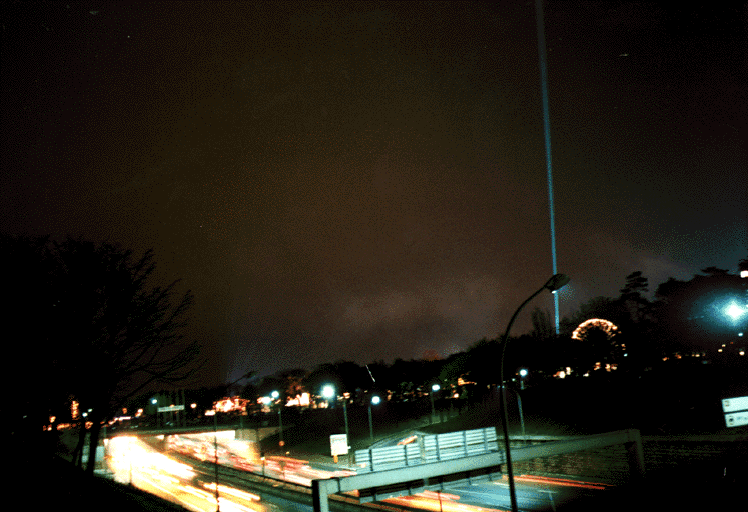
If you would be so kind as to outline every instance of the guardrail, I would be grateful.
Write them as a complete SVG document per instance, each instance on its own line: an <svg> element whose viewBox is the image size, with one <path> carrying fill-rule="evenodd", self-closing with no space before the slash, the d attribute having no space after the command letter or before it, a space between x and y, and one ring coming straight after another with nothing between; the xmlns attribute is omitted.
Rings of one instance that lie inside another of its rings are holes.
<svg viewBox="0 0 748 512"><path fill-rule="evenodd" d="M355 462L359 472L366 472L383 471L411 466L461 458L493 452L498 450L497 438L495 428L487 428L433 435L417 436L417 439L410 443L396 446L355 451Z"/></svg>
<svg viewBox="0 0 748 512"><path fill-rule="evenodd" d="M329 512L328 495L353 491L365 491L366 499L377 501L398 495L411 494L428 487L430 477L439 479L436 489L443 487L443 478L469 478L477 472L490 476L496 471L500 471L500 466L507 462L503 450L426 463L415 464L383 471L376 470L339 478L312 480L312 491L314 512ZM587 436L571 440L529 446L512 450L512 457L516 462L541 457L547 457L571 452L589 450L622 443L626 448L629 465L629 477L633 482L643 479L645 470L641 436L638 430L627 430Z"/></svg>

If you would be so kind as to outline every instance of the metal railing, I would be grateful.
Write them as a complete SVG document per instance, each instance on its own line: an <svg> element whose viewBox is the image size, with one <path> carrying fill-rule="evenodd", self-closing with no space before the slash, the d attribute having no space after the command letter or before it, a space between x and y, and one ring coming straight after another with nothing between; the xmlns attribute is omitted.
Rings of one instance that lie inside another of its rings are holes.
<svg viewBox="0 0 748 512"><path fill-rule="evenodd" d="M495 428L478 429L434 435L419 435L414 442L402 445L364 450L356 450L355 455L355 463L359 472L376 471L383 471L428 463L450 460L493 452L498 450L497 438Z"/></svg>

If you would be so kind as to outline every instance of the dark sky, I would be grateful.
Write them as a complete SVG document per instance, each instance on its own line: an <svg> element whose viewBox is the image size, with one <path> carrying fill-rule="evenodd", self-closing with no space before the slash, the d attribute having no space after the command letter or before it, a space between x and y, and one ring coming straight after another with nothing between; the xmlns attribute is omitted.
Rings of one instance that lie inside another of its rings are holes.
<svg viewBox="0 0 748 512"><path fill-rule="evenodd" d="M430 349L444 356L502 333L514 309L553 274L535 2L272 3L214 2L14 3L2 21L2 192L0 229L13 233L71 235L115 241L140 251L153 247L163 279L179 279L196 294L194 335L202 338L209 361L205 382L233 379L250 367L263 373L345 359L363 363L422 357ZM628 273L641 269L654 286L669 277L687 278L712 264L733 271L748 252L748 4L711 2L671 8L646 3L549 1L545 9L558 268L573 279L560 295L561 314L571 314L580 302L599 295L616 296ZM515 325L515 335L530 330L530 307ZM532 305L552 310L551 295L542 295Z"/></svg>

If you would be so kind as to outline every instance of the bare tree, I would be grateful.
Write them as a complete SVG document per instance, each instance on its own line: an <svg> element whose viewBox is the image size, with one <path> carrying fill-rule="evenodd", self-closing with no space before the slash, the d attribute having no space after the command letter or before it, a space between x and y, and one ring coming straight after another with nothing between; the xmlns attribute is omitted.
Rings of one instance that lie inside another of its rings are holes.
<svg viewBox="0 0 748 512"><path fill-rule="evenodd" d="M88 413L86 420L91 422L88 473L93 473L94 459L102 422L111 417L132 397L154 383L174 383L182 381L194 373L199 366L197 358L199 348L197 340L186 338L186 327L193 296L189 291L177 292L178 280L162 287L156 283L154 255L150 250L138 258L133 252L109 243L96 244L78 239L68 239L61 242L46 242L46 253L41 257L35 271L46 275L44 280L25 276L26 280L38 284L29 296L32 303L25 306L43 315L42 326L34 335L41 349L34 355L36 361L43 360L43 367L48 370L43 386L56 396L73 396ZM27 262L25 267L27 274L33 274L35 267ZM27 240L17 239L15 244L28 244ZM35 348L27 348L30 356Z"/></svg>

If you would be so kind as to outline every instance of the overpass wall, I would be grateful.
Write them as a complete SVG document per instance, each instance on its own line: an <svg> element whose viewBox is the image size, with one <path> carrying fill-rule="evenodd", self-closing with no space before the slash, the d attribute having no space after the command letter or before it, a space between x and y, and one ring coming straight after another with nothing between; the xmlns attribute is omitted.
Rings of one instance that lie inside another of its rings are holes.
<svg viewBox="0 0 748 512"><path fill-rule="evenodd" d="M647 471L664 471L688 464L702 464L715 466L724 461L730 461L740 457L748 461L748 436L643 436L644 459ZM571 478L615 484L619 484L627 480L629 473L627 453L624 445L613 445L603 448L534 459L515 463L514 470L516 474L528 474L554 476L566 476ZM552 441L534 439L528 444L536 444ZM523 444L512 442L513 446L519 448Z"/></svg>

